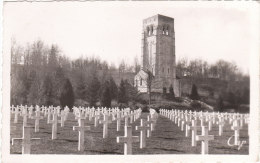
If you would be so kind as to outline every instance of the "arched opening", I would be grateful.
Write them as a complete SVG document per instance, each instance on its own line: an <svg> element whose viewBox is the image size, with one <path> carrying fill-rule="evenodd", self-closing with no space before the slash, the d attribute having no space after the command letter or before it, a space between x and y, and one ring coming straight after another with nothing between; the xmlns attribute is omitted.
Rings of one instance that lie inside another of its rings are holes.
<svg viewBox="0 0 260 163"><path fill-rule="evenodd" d="M140 80L140 86L142 86L142 77Z"/></svg>
<svg viewBox="0 0 260 163"><path fill-rule="evenodd" d="M155 34L154 33L153 26L151 26L151 35Z"/></svg>
<svg viewBox="0 0 260 163"><path fill-rule="evenodd" d="M147 31L148 37L150 35L150 31L149 27L147 27Z"/></svg>
<svg viewBox="0 0 260 163"><path fill-rule="evenodd" d="M164 36L165 32L165 26L163 26L162 33Z"/></svg>
<svg viewBox="0 0 260 163"><path fill-rule="evenodd" d="M166 35L169 35L169 27L167 25L166 29L166 33L165 31Z"/></svg>

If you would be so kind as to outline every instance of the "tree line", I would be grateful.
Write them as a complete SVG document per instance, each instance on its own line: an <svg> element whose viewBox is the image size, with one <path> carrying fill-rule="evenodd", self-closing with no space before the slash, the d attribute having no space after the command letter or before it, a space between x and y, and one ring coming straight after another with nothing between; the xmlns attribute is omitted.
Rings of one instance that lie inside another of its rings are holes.
<svg viewBox="0 0 260 163"><path fill-rule="evenodd" d="M248 75L244 75L237 65L233 62L229 62L221 59L212 64L209 64L208 62L201 59L194 59L189 61L187 58L182 58L177 62L176 66L177 68L177 74L180 78L185 76L195 78L217 78L223 80L229 81L233 81L238 80L236 81L242 80L246 80L243 78L248 78L249 76Z"/></svg>
<svg viewBox="0 0 260 163"><path fill-rule="evenodd" d="M63 56L61 51L57 45L47 46L43 41L39 40L31 44L29 44L25 47L19 45L14 41L12 41L11 54L11 104L16 105L40 105L69 106L70 108L75 105L82 106L94 106L98 105L110 107L112 101L122 105L126 104L130 101L134 100L137 94L136 90L128 80L121 79L120 86L116 84L111 74L115 69L114 65L110 66L106 62L94 57L88 58L79 58L73 61L64 55Z"/></svg>
<svg viewBox="0 0 260 163"><path fill-rule="evenodd" d="M13 40L11 45L11 105L39 105L70 106L105 106L110 107L114 102L116 106L127 107L129 102L138 102L138 93L132 82L122 78L123 74L129 73L136 74L140 69L140 65L136 57L132 66L123 61L119 64L118 68L112 64L109 65L107 62L95 57L81 57L73 60L64 55L61 50L57 45L46 45L43 41L39 40L25 46L21 46ZM228 81L249 81L248 75L243 75L235 64L221 60L218 61L214 64L210 64L205 61L197 59L189 61L185 58L178 61L176 70L179 77L202 78L217 78ZM245 103L249 103L249 88L240 96L233 98L239 94L231 91L221 95L218 104L220 104L227 100L235 104L246 99ZM166 98L171 100L175 98L173 88L170 88L170 93ZM113 76L114 72L118 73L119 82L115 82L116 78Z"/></svg>

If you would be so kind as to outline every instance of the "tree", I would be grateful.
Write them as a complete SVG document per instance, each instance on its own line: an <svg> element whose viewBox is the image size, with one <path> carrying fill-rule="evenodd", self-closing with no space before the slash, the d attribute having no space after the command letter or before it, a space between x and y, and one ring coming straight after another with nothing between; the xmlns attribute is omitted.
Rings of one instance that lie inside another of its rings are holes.
<svg viewBox="0 0 260 163"><path fill-rule="evenodd" d="M249 104L250 98L250 92L248 88L246 86L243 91L242 100L243 103L245 104Z"/></svg>
<svg viewBox="0 0 260 163"><path fill-rule="evenodd" d="M110 87L110 91L111 99L117 99L118 92L118 88L113 78L111 76L109 82Z"/></svg>
<svg viewBox="0 0 260 163"><path fill-rule="evenodd" d="M104 83L101 95L101 99L100 102L101 100L101 105L104 107L111 107L111 99L112 101L110 90L110 86L108 85L110 85L108 81L104 82Z"/></svg>
<svg viewBox="0 0 260 163"><path fill-rule="evenodd" d="M138 92L136 87L135 87L128 82L128 80L125 80L124 83L126 89L126 93L128 101L135 101L137 97Z"/></svg>
<svg viewBox="0 0 260 163"><path fill-rule="evenodd" d="M190 98L193 100L199 100L200 99L199 95L197 91L197 87L194 83L192 86L191 95L190 93Z"/></svg>
<svg viewBox="0 0 260 163"><path fill-rule="evenodd" d="M78 79L76 85L76 92L77 98L84 100L85 100L86 96L86 85L84 77L82 72L81 72L78 77Z"/></svg>
<svg viewBox="0 0 260 163"><path fill-rule="evenodd" d="M216 106L218 111L222 112L224 109L224 105L223 100L221 96L220 95L216 102Z"/></svg>
<svg viewBox="0 0 260 163"><path fill-rule="evenodd" d="M137 55L134 59L134 69L136 75L139 71L140 71L141 67L138 60Z"/></svg>
<svg viewBox="0 0 260 163"><path fill-rule="evenodd" d="M169 99L172 100L175 98L174 90L172 84L171 84L169 88Z"/></svg>
<svg viewBox="0 0 260 163"><path fill-rule="evenodd" d="M60 105L64 108L65 106L69 106L67 107L72 108L74 104L74 94L73 89L71 83L69 79L66 79L62 86L62 90L60 96Z"/></svg>
<svg viewBox="0 0 260 163"><path fill-rule="evenodd" d="M60 66L55 68L54 68L53 72L54 70L52 81L53 79L53 84L54 88L55 88L53 92L55 97L57 98L55 99L59 99L60 95L62 90L61 89L62 85L60 84L63 83L66 79L62 66L61 68Z"/></svg>
<svg viewBox="0 0 260 163"><path fill-rule="evenodd" d="M43 105L50 106L48 105L53 105L53 97L54 99L53 90L53 85L51 79L52 78L48 75L47 75L44 80L41 86L40 93L41 101L40 99L40 104Z"/></svg>
<svg viewBox="0 0 260 163"><path fill-rule="evenodd" d="M40 96L39 97L40 87L40 81L36 78L35 78L30 88L29 95L28 93L27 100L29 105L37 105L40 101L39 102Z"/></svg>
<svg viewBox="0 0 260 163"><path fill-rule="evenodd" d="M12 83L11 90L11 100L12 104L21 105L19 104L25 105L27 102L27 96L29 92L29 87L27 73L25 69L26 68L23 68L16 73L11 76L11 85Z"/></svg>
<svg viewBox="0 0 260 163"><path fill-rule="evenodd" d="M228 93L227 100L232 106L234 106L236 102L236 100L235 96L233 92L229 91Z"/></svg>
<svg viewBox="0 0 260 163"><path fill-rule="evenodd" d="M95 107L96 105L97 100L98 102L99 95L100 83L97 77L96 71L94 70L93 70L90 82L87 88L87 98L90 105L90 106L94 106Z"/></svg>
<svg viewBox="0 0 260 163"><path fill-rule="evenodd" d="M54 45L52 45L49 53L48 60L48 66L52 69L58 67L58 47Z"/></svg>
<svg viewBox="0 0 260 163"><path fill-rule="evenodd" d="M125 81L123 80L121 80L119 88L118 97L118 103L128 103L127 91L126 88Z"/></svg>

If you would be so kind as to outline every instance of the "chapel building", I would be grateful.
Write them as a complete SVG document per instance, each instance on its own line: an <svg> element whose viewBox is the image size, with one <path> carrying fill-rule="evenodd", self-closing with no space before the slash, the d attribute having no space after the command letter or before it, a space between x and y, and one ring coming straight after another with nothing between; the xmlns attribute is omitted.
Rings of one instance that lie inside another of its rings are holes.
<svg viewBox="0 0 260 163"><path fill-rule="evenodd" d="M181 97L181 87L180 80L176 76L176 66L175 43L174 20L173 18L161 15L156 15L143 20L142 41L142 50L141 54L142 59L141 70L136 74L134 83L137 88L139 92L148 92L147 82L148 72L153 73L153 78L151 86L151 92L158 92L162 93L164 92L169 93L170 87L172 86L176 97Z"/></svg>

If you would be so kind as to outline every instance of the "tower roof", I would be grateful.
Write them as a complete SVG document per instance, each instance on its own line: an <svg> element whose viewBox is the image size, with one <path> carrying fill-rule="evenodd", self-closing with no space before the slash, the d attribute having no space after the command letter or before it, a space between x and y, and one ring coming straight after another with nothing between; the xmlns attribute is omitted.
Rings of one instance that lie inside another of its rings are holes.
<svg viewBox="0 0 260 163"><path fill-rule="evenodd" d="M166 16L160 14L156 14L156 15L149 17L143 20L145 21L151 19L157 18L157 20L171 21L174 21L174 18Z"/></svg>

